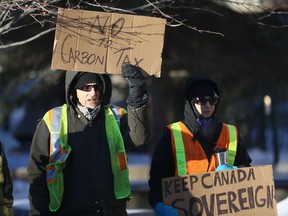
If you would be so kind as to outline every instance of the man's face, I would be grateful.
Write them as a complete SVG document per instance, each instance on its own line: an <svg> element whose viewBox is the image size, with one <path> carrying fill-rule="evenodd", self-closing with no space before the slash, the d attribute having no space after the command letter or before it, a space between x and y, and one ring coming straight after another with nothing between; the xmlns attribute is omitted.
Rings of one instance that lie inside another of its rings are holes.
<svg viewBox="0 0 288 216"><path fill-rule="evenodd" d="M98 103L100 96L100 91L97 84L95 83L89 83L82 86L80 88L76 89L76 93L78 100L81 105L86 107L88 108L92 108L92 109L96 107Z"/></svg>

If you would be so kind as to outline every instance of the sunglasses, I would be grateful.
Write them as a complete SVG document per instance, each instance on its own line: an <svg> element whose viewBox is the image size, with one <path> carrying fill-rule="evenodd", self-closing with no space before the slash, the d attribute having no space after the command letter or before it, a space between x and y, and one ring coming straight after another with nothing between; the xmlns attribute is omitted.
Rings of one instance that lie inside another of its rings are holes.
<svg viewBox="0 0 288 216"><path fill-rule="evenodd" d="M194 99L194 103L198 104L199 105L206 105L208 101L210 105L216 105L218 102L218 97L214 97L206 98L202 97L204 98L196 98Z"/></svg>
<svg viewBox="0 0 288 216"><path fill-rule="evenodd" d="M99 90L99 88L97 84L92 84L94 85L84 85L78 88L78 89L86 92L90 92L92 89L93 87L95 90L95 91Z"/></svg>

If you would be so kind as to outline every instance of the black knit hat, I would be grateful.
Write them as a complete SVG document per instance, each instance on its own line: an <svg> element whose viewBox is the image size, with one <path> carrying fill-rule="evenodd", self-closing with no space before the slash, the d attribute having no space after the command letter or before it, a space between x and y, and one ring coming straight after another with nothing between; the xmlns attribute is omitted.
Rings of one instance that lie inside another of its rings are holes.
<svg viewBox="0 0 288 216"><path fill-rule="evenodd" d="M93 83L102 84L101 80L98 74L94 73L86 72L82 72L79 76L75 84L75 88L79 88L89 83Z"/></svg>
<svg viewBox="0 0 288 216"><path fill-rule="evenodd" d="M190 99L198 97L199 98L207 96L212 96L210 97L216 96L214 95L218 93L218 91L215 87L215 86L211 81L204 80L200 81L199 81L192 86L189 91L189 97Z"/></svg>
<svg viewBox="0 0 288 216"><path fill-rule="evenodd" d="M201 97L210 96L215 96L215 94L219 97L220 97L220 93L217 85L209 76L203 75L196 75L189 77L186 81L184 88L185 100L190 100L196 97L201 98Z"/></svg>

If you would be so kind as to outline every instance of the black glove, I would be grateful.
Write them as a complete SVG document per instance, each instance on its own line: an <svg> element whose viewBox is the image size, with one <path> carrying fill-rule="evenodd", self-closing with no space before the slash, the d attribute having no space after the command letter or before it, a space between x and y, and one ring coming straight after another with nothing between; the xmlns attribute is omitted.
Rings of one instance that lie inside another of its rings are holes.
<svg viewBox="0 0 288 216"><path fill-rule="evenodd" d="M127 100L126 99L127 104L128 104L135 107L139 107L145 104L148 100L148 96L147 91L145 88L145 83L143 75L141 71L141 68L134 65L128 64L123 64L122 67L122 76L128 81L129 89L129 94Z"/></svg>

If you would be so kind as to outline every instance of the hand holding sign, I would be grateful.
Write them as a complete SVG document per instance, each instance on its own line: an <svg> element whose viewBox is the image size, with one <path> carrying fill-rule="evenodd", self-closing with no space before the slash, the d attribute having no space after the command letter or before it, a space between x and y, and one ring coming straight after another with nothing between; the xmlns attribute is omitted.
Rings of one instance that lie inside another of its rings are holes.
<svg viewBox="0 0 288 216"><path fill-rule="evenodd" d="M145 87L145 83L144 78L141 71L141 68L134 65L128 64L124 64L122 67L122 76L128 81L129 89L129 94L127 99L127 103L132 106L136 107L140 107L141 106L148 101L148 96L147 91Z"/></svg>

